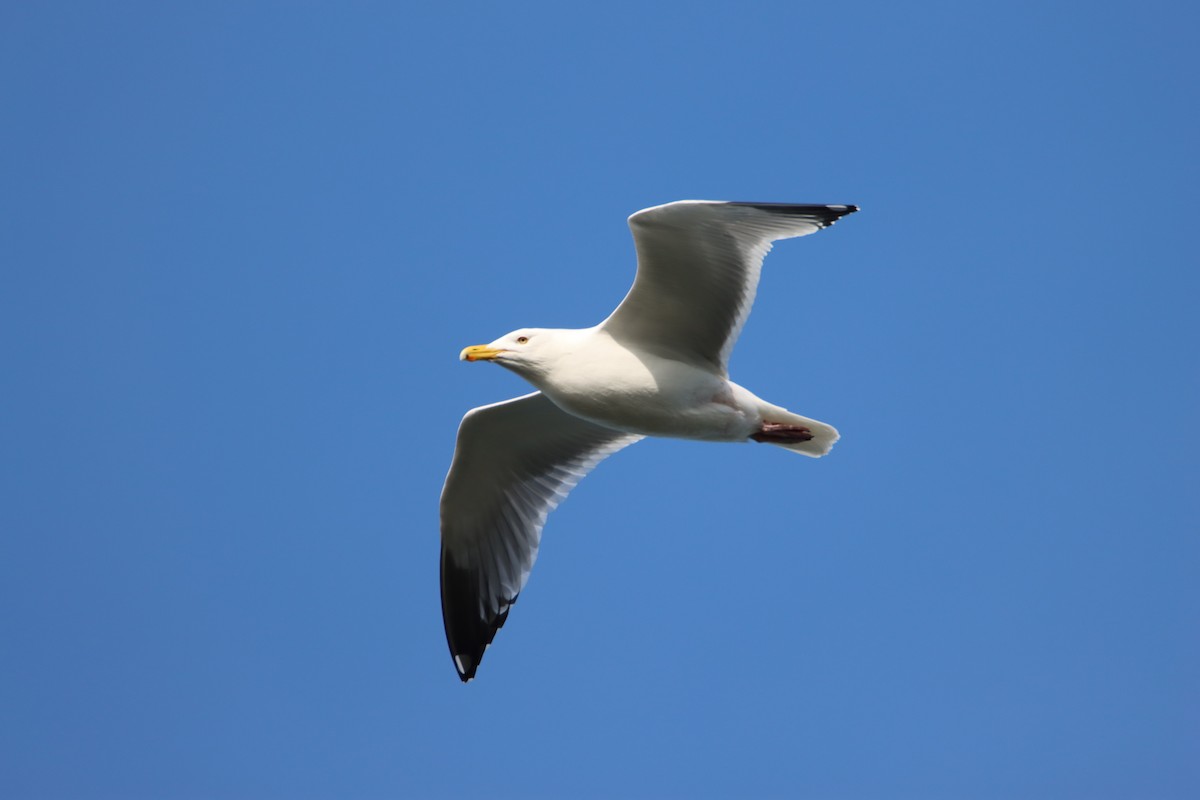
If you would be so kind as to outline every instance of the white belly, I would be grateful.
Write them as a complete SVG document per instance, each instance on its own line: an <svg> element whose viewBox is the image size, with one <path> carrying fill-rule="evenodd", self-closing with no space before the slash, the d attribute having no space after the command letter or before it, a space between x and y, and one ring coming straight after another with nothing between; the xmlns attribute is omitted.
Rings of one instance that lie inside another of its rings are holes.
<svg viewBox="0 0 1200 800"><path fill-rule="evenodd" d="M650 356L627 353L617 359L609 358L589 364L582 357L576 364L577 368L555 376L554 380L540 387L549 398L566 411L607 427L641 435L720 441L742 441L759 428L758 398L720 376L684 363Z"/></svg>

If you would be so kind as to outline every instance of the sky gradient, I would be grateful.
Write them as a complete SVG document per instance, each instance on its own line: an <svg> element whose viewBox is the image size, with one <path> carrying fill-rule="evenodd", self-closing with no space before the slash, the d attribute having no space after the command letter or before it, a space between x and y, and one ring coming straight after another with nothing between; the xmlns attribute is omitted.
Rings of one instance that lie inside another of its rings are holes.
<svg viewBox="0 0 1200 800"><path fill-rule="evenodd" d="M1197 197L1196 8L1185 3L864 3L844 7L790 3L399 6L379 3L7 4L0 10L0 265L0 475L0 795L6 798L360 798L439 797L1189 798L1200 796L1200 560ZM470 685L459 684L444 642L438 595L438 498L463 412L529 390L501 368L459 363L458 350L520 327L586 327L605 317L630 287L635 261L625 217L641 208L682 198L857 204L863 211L816 235L778 244L766 261L758 301L731 361L732 378L766 399L838 427L843 439L817 462L770 447L645 440L603 463L550 518L530 582Z"/></svg>

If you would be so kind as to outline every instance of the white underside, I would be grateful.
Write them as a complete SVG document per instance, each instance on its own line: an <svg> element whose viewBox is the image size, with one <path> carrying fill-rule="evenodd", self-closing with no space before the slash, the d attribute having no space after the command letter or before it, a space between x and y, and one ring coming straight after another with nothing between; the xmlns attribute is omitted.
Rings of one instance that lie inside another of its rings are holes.
<svg viewBox="0 0 1200 800"><path fill-rule="evenodd" d="M812 441L780 444L787 449L814 457L826 454L839 437L833 426L795 414L762 399L723 376L692 364L626 348L595 328L572 348L571 356L555 364L555 369L533 381L540 390L560 408L583 419L620 431L649 436L728 442L744 442L768 423L807 427L813 434Z"/></svg>

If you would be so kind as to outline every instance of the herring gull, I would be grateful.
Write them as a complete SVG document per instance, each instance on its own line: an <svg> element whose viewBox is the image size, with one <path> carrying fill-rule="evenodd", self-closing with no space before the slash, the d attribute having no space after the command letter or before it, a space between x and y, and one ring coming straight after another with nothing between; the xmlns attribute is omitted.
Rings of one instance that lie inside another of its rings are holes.
<svg viewBox="0 0 1200 800"><path fill-rule="evenodd" d="M795 414L763 400L728 378L727 361L753 303L764 258L774 241L811 234L858 209L852 205L809 205L685 200L645 209L628 217L638 257L634 285L613 313L599 325L584 329L518 329L487 344L464 348L459 357L467 361L491 361L519 374L538 390L520 397L470 410L461 421L452 462L441 497L441 591L445 633L460 680L469 681L529 576L547 516L591 469L606 457L649 435L720 442L764 441L813 458L826 454L839 437L833 426Z"/></svg>

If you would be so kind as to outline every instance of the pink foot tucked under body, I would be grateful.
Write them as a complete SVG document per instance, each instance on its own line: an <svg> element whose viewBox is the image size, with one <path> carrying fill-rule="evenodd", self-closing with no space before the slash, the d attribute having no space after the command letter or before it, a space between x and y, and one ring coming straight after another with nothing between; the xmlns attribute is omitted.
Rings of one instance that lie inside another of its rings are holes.
<svg viewBox="0 0 1200 800"><path fill-rule="evenodd" d="M789 443L810 441L815 437L810 429L806 427L764 421L759 432L751 434L750 438L757 442L764 443Z"/></svg>

